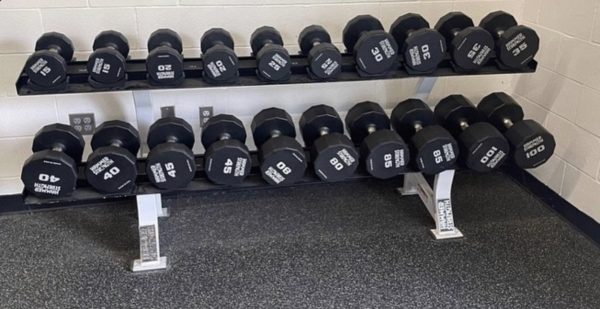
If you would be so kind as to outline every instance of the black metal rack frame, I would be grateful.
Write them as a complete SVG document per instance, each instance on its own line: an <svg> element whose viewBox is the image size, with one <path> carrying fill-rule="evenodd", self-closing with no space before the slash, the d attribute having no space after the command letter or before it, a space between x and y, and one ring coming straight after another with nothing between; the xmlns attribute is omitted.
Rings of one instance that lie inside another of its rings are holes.
<svg viewBox="0 0 600 309"><path fill-rule="evenodd" d="M366 80L398 79L403 78L478 75L526 73L536 72L537 62L533 61L523 68L519 70L510 69L505 67L497 61L495 54L492 55L492 59L481 70L474 72L467 72L461 71L454 66L448 54L445 59L436 70L428 74L412 74L404 67L403 60L399 60L395 68L383 75L371 76L362 76L357 69L354 57L349 54L343 54L342 67L342 72L337 79L324 81L312 79L308 69L307 57L300 55L292 55L292 74L289 80L278 82L264 81L256 75L256 61L254 57L239 57L239 78L235 83L219 84L209 83L203 79L203 63L201 58L189 58L184 60L185 79L180 85L156 85L150 82L147 77L146 63L145 59L128 60L126 64L126 78L123 83L116 86L101 88L97 88L90 84L86 61L76 61L68 63L67 74L67 82L60 87L48 90L38 89L29 83L25 68L24 67L16 82L17 95L31 95L117 91L164 89L182 89L233 86L250 86L300 84L330 82L342 82Z"/></svg>

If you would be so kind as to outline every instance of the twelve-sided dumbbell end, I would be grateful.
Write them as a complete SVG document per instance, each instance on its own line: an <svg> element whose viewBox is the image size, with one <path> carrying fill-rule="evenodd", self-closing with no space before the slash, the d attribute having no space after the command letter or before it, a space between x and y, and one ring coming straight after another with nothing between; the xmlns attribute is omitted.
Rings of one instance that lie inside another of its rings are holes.
<svg viewBox="0 0 600 309"><path fill-rule="evenodd" d="M296 131L292 118L285 110L278 108L267 108L258 113L253 119L251 126L255 143L258 148L258 155L260 162L260 168L263 179L272 185L294 184L303 178L307 167L307 162L305 153L303 148L296 139Z"/></svg>
<svg viewBox="0 0 600 309"><path fill-rule="evenodd" d="M239 119L232 115L221 114L210 118L205 124L202 129L202 143L206 150L204 157L204 168L207 178L214 183L222 185L234 185L242 183L249 174L252 166L252 161L250 152L245 144L246 138L246 132L243 123Z"/></svg>
<svg viewBox="0 0 600 309"><path fill-rule="evenodd" d="M311 160L316 174L321 180L329 182L334 182L346 180L354 174L358 166L359 160L359 154L351 140L344 133L344 125L339 115L333 107L325 105L317 105L311 107L302 114L299 122L305 144L311 149Z"/></svg>
<svg viewBox="0 0 600 309"><path fill-rule="evenodd" d="M457 137L460 148L460 160L466 167L478 172L488 172L498 169L506 160L510 151L510 147L508 142L504 136L495 127L488 123L482 121L483 118L475 105L462 95L450 95L439 102L435 108L436 121L450 131L453 136Z"/></svg>
<svg viewBox="0 0 600 309"><path fill-rule="evenodd" d="M25 188L29 193L42 198L58 198L70 196L75 191L78 177L78 165L81 161L85 142L82 135L73 128L67 125L58 123L45 126L36 133L31 150L35 153L29 157L24 164L22 169L21 178Z"/></svg>
<svg viewBox="0 0 600 309"><path fill-rule="evenodd" d="M185 75L183 66L184 62L184 58L182 54L183 47L181 38L178 33L170 29L158 29L151 34L147 44L149 53L146 61L146 65L148 77L151 83L157 85L176 85L180 84L184 81Z"/></svg>

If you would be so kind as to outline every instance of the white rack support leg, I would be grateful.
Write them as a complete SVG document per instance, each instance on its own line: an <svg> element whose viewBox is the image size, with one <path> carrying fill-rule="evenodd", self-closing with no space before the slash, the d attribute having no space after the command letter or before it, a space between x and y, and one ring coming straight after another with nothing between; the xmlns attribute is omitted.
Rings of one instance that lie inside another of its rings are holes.
<svg viewBox="0 0 600 309"><path fill-rule="evenodd" d="M433 189L429 184L425 178L421 173L412 173L404 175L404 186L398 189L402 195L419 195L435 222L436 228L431 230L435 239L440 240L444 239L461 238L465 236L455 227L454 222L451 199L451 191L453 179L455 174L455 170L447 170L435 176Z"/></svg>
<svg viewBox="0 0 600 309"><path fill-rule="evenodd" d="M145 271L166 269L167 265L167 258L160 255L159 229L158 222L158 217L168 217L169 213L167 208L163 208L160 194L137 195L137 206L139 223L140 258L133 261L132 272L140 272Z"/></svg>

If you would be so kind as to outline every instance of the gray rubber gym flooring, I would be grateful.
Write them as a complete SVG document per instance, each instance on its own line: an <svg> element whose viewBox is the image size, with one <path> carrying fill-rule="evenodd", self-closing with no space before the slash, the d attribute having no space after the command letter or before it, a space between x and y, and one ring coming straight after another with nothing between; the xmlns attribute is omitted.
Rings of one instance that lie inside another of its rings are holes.
<svg viewBox="0 0 600 309"><path fill-rule="evenodd" d="M424 308L600 308L600 249L505 175L498 173L483 175L460 172L454 190L455 223L467 236L462 240L434 242L427 230L434 224L417 197L401 197L393 190L398 183L375 181L216 194L167 200L173 216L160 222L162 251L169 259L169 270L135 275L128 270L137 253L135 205L131 204L100 206L0 217L0 307L5 308L246 308L251 307L274 308L370 308L377 307Z"/></svg>

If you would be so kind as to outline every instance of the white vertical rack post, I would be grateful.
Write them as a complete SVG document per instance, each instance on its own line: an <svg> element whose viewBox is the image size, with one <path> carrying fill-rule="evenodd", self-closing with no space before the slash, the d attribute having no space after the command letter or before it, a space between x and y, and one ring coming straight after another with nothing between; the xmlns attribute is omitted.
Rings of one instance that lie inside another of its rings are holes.
<svg viewBox="0 0 600 309"><path fill-rule="evenodd" d="M158 217L169 217L168 209L162 207L161 194L137 195L138 226L140 249L140 258L133 261L132 272L166 269L167 265L167 258L160 255L159 227L158 222Z"/></svg>
<svg viewBox="0 0 600 309"><path fill-rule="evenodd" d="M465 237L460 230L455 227L451 199L451 192L455 171L449 170L438 174L435 177L433 188L421 173L409 173L404 176L404 183L403 187L398 189L402 195L418 195L426 207L435 222L435 229L430 230L436 240L458 238ZM424 77L418 83L415 97L427 101L437 81L437 77Z"/></svg>
<svg viewBox="0 0 600 309"><path fill-rule="evenodd" d="M161 194L146 194L136 196L138 217L138 228L140 248L140 258L133 261L132 272L137 272L166 269L167 265L167 258L160 255L160 247L158 218L163 217L168 217L169 213L167 208L162 208ZM154 121L151 96L150 91L146 90L133 91L133 97L135 106L138 128L143 145L141 153L144 155L149 151L144 142L147 137L149 127Z"/></svg>

